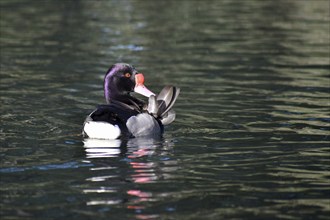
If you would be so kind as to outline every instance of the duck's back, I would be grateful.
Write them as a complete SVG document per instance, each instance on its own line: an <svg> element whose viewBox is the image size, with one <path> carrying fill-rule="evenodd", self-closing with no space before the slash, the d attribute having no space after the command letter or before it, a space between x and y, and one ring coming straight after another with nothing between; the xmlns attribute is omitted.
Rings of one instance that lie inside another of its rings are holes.
<svg viewBox="0 0 330 220"><path fill-rule="evenodd" d="M84 125L83 132L84 136L92 138L111 139L115 139L122 135L122 137L131 136L126 125L128 119L140 113L139 111L127 105L123 104L115 103L104 105L99 105L86 119Z"/></svg>

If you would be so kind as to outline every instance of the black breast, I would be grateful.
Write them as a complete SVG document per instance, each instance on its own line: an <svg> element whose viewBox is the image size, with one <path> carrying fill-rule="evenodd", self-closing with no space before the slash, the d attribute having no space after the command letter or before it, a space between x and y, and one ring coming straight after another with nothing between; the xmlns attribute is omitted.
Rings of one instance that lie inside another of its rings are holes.
<svg viewBox="0 0 330 220"><path fill-rule="evenodd" d="M86 118L86 121L100 121L110 123L114 125L118 125L121 130L123 136L129 135L128 128L127 130L126 124L127 120L131 117L136 115L140 113L141 112L133 108L128 105L120 103L110 103L112 104L100 105Z"/></svg>

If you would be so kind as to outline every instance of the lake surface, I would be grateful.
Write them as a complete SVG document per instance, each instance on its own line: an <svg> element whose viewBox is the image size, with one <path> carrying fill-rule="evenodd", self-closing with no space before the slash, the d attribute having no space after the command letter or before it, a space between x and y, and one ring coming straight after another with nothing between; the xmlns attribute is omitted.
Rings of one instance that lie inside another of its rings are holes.
<svg viewBox="0 0 330 220"><path fill-rule="evenodd" d="M153 1L116 0L108 1L46 1L2 0L0 4L1 87L0 118L1 161L0 176L0 220L15 219L275 219L328 219L330 215L330 152L329 148L330 122L329 108L330 68L330 8L328 0L226 1L211 0ZM145 75L147 87L158 93L165 85L172 84L181 88L181 93L175 107L178 119L167 128L161 139L133 139L127 142L82 140L81 129L86 115L98 105L104 103L102 84L103 77L109 66L117 62L131 63Z"/></svg>

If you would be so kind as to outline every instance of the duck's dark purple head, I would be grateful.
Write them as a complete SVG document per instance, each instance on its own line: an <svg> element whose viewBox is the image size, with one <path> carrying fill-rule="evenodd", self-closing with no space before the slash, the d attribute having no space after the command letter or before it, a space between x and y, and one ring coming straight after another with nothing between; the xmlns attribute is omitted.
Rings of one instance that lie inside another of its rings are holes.
<svg viewBox="0 0 330 220"><path fill-rule="evenodd" d="M129 93L133 91L142 95L149 97L154 94L144 86L144 78L143 74L138 72L134 67L128 64L124 63L118 63L111 66L105 76L104 81L104 93L107 103L110 103L110 100L125 96L129 96Z"/></svg>

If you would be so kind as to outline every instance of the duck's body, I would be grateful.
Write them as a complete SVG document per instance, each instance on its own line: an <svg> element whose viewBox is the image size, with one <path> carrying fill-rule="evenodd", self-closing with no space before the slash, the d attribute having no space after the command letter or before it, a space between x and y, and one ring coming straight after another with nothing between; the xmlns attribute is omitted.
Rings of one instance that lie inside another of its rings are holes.
<svg viewBox="0 0 330 220"><path fill-rule="evenodd" d="M108 71L104 79L104 92L107 104L99 106L86 118L83 129L83 134L85 137L101 139L109 139L126 138L144 136L160 136L163 132L163 125L167 125L173 121L175 117L175 113L171 109L180 91L178 88L170 86L165 87L157 97L144 86L144 76L136 71L136 69L128 64L120 63L112 66ZM134 91L149 98L149 103L147 104L129 94Z"/></svg>

